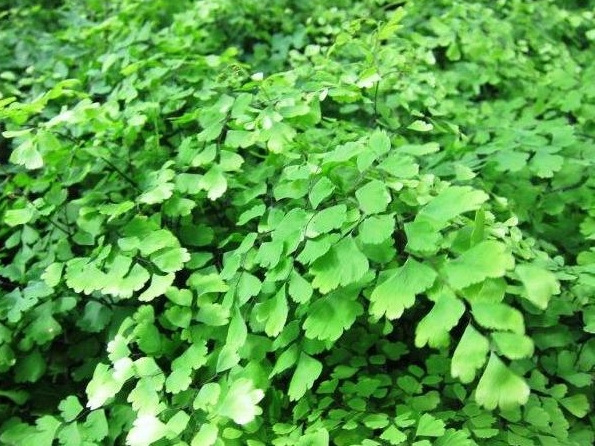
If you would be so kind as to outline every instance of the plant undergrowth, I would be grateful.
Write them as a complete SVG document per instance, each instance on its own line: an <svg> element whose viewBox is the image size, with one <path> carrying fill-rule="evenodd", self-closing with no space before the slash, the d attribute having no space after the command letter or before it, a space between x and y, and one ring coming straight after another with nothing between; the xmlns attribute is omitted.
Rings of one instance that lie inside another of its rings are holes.
<svg viewBox="0 0 595 446"><path fill-rule="evenodd" d="M595 208L594 204L595 124L594 5L591 1L389 2L384 0L303 2L120 0L110 2L65 0L40 2L22 1L0 12L0 218L0 421L0 443L8 445L273 445L277 446L472 445L588 445L593 443L593 374L595 362Z"/></svg>

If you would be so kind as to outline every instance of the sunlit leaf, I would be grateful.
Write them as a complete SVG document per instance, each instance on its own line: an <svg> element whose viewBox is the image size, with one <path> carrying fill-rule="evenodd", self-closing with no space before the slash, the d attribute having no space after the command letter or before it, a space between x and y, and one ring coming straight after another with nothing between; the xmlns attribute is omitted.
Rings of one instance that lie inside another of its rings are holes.
<svg viewBox="0 0 595 446"><path fill-rule="evenodd" d="M487 366L478 384L475 394L475 398L479 404L489 410L492 410L498 407L503 410L513 409L526 403L529 397L530 391L529 387L523 379L513 372L500 360L496 354L492 353Z"/></svg>
<svg viewBox="0 0 595 446"><path fill-rule="evenodd" d="M402 267L397 268L390 276L376 287L372 293L370 299L371 303L370 312L374 317L378 318L385 316L389 319L397 319L403 314L404 310L411 307L415 302L416 295L430 288L434 282L437 276L436 272L430 267L418 262L412 258L409 258Z"/></svg>

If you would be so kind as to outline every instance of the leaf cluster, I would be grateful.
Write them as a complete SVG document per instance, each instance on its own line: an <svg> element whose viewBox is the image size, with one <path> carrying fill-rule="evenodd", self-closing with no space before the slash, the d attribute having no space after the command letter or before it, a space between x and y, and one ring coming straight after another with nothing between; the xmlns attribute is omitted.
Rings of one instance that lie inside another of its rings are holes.
<svg viewBox="0 0 595 446"><path fill-rule="evenodd" d="M499 2L277 1L268 9L261 2L120 0L115 2L22 2L1 12L0 39L0 222L0 443L8 445L284 445L586 445L594 442L593 393L595 310L595 210L593 199L595 71L590 61L595 33L593 13L581 2Z"/></svg>

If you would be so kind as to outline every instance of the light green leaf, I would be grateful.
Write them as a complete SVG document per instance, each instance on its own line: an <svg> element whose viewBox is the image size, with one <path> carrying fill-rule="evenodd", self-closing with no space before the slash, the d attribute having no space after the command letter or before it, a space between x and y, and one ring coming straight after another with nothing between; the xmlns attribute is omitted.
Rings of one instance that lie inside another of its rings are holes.
<svg viewBox="0 0 595 446"><path fill-rule="evenodd" d="M419 172L419 165L414 162L414 158L404 155L401 153L397 153L389 156L379 164L378 168L388 173L398 179L408 179L417 176Z"/></svg>
<svg viewBox="0 0 595 446"><path fill-rule="evenodd" d="M469 211L478 209L489 197L485 192L474 189L469 186L451 186L441 192L419 211L415 219L416 222L424 221L430 223L437 231L443 228L455 217Z"/></svg>
<svg viewBox="0 0 595 446"><path fill-rule="evenodd" d="M18 209L11 209L6 211L4 215L4 221L8 226L13 227L26 224L35 216L35 211L32 207L28 206L27 207Z"/></svg>
<svg viewBox="0 0 595 446"><path fill-rule="evenodd" d="M308 195L308 198L313 209L316 209L320 203L322 203L326 198L330 196L335 189L334 183L325 176L319 179L314 185Z"/></svg>
<svg viewBox="0 0 595 446"><path fill-rule="evenodd" d="M233 311L233 315L228 329L226 340L226 345L232 346L238 348L244 345L245 341L246 341L248 332L246 324L243 317L238 308Z"/></svg>
<svg viewBox="0 0 595 446"><path fill-rule="evenodd" d="M316 240L307 240L303 249L297 257L298 262L304 265L309 264L321 257L329 251L332 245L338 242L340 238L338 234L331 234L321 237Z"/></svg>
<svg viewBox="0 0 595 446"><path fill-rule="evenodd" d="M462 383L469 383L475 379L475 375L478 369L482 367L486 360L487 355L489 351L489 344L488 340L469 324L466 329L453 354L451 364L451 374L454 378L458 378Z"/></svg>
<svg viewBox="0 0 595 446"><path fill-rule="evenodd" d="M368 217L360 224L358 229L359 233L359 237L363 244L379 244L388 239L393 235L395 228L395 221L393 215L374 215Z"/></svg>
<svg viewBox="0 0 595 446"><path fill-rule="evenodd" d="M227 417L231 419L239 425L243 425L253 421L256 416L262 414L262 409L256 405L264 398L264 392L260 389L254 388L254 384L249 380L245 378L241 378L232 383L222 401L218 406L218 411L219 415Z"/></svg>
<svg viewBox="0 0 595 446"><path fill-rule="evenodd" d="M418 262L412 258L409 258L402 267L397 268L387 279L375 288L370 297L371 304L370 313L373 317L378 318L385 316L390 320L399 318L403 314L404 310L411 307L415 302L415 296L431 287L437 276L436 272L430 267Z"/></svg>
<svg viewBox="0 0 595 446"><path fill-rule="evenodd" d="M175 274L172 273L164 276L153 274L150 286L138 297L138 300L143 302L150 301L159 296L163 295L169 287L173 282L175 278Z"/></svg>
<svg viewBox="0 0 595 446"><path fill-rule="evenodd" d="M165 292L166 297L172 302L178 305L183 306L189 306L192 304L193 296L192 291L188 289L179 289L175 287L171 286Z"/></svg>
<svg viewBox="0 0 595 446"><path fill-rule="evenodd" d="M391 425L380 435L380 439L387 441L392 445L400 445L407 440L407 435L401 431L395 426Z"/></svg>
<svg viewBox="0 0 595 446"><path fill-rule="evenodd" d="M344 224L347 218L347 213L346 215L347 208L345 204L340 204L321 210L314 215L310 221L307 231L307 236L312 238L318 236L319 234L323 234L339 228Z"/></svg>
<svg viewBox="0 0 595 446"><path fill-rule="evenodd" d="M148 189L137 198L140 203L150 204L149 205L161 203L166 200L170 198L173 194L174 184L166 181L161 181L151 184Z"/></svg>
<svg viewBox="0 0 595 446"><path fill-rule="evenodd" d="M368 258L359 250L352 236L347 236L330 248L326 254L316 260L311 266L310 271L314 276L312 286L324 294L340 286L346 286L361 279L368 270L369 266Z"/></svg>
<svg viewBox="0 0 595 446"><path fill-rule="evenodd" d="M375 214L384 212L391 200L391 197L386 187L383 182L376 180L372 180L365 185L358 189L355 193L357 199L361 210L367 214Z"/></svg>
<svg viewBox="0 0 595 446"><path fill-rule="evenodd" d="M189 277L187 281L188 286L196 291L199 297L206 294L213 293L223 293L228 291L229 287L221 278L217 273L204 274L199 272L195 272Z"/></svg>
<svg viewBox="0 0 595 446"><path fill-rule="evenodd" d="M243 212L238 218L237 222L237 226L243 226L249 221L255 218L260 217L264 214L266 210L266 206L263 204L258 204Z"/></svg>
<svg viewBox="0 0 595 446"><path fill-rule="evenodd" d="M273 240L271 241L262 243L258 250L255 260L261 266L265 268L272 269L278 264L281 259L283 252L284 248L284 244L282 240Z"/></svg>
<svg viewBox="0 0 595 446"><path fill-rule="evenodd" d="M416 328L415 344L419 349L427 344L431 347L436 348L447 346L449 341L449 331L458 324L459 320L465 311L465 306L453 293L442 290L438 296L433 307L430 311L418 324Z"/></svg>
<svg viewBox="0 0 595 446"><path fill-rule="evenodd" d="M167 248L153 253L150 258L153 263L162 271L166 273L173 273L181 270L185 262L190 261L190 255L185 248L174 247L172 248Z"/></svg>
<svg viewBox="0 0 595 446"><path fill-rule="evenodd" d="M370 148L376 156L382 155L390 151L391 147L391 143L390 139L388 135L384 130L377 129L370 135L368 143Z"/></svg>
<svg viewBox="0 0 595 446"><path fill-rule="evenodd" d="M200 188L207 191L207 195L210 200L216 200L222 196L227 189L227 182L226 178L223 173L222 169L217 165L213 165L205 174L200 180L199 183Z"/></svg>
<svg viewBox="0 0 595 446"><path fill-rule="evenodd" d="M54 287L58 285L62 276L63 269L64 265L63 263L55 262L47 266L45 270L41 276L41 279L50 287Z"/></svg>
<svg viewBox="0 0 595 446"><path fill-rule="evenodd" d="M421 132L427 132L432 130L433 129L433 125L422 120L415 120L414 122L410 124L407 128L414 131Z"/></svg>
<svg viewBox="0 0 595 446"><path fill-rule="evenodd" d="M546 309L552 295L560 294L560 284L553 273L536 265L522 264L517 266L515 270L524 286L525 290L524 297L542 310Z"/></svg>
<svg viewBox="0 0 595 446"><path fill-rule="evenodd" d="M160 397L157 389L151 379L146 377L137 381L136 385L128 395L127 401L131 403L132 409L140 415L152 414L158 414L163 407L160 403Z"/></svg>
<svg viewBox="0 0 595 446"><path fill-rule="evenodd" d="M44 163L41 155L33 138L27 139L12 151L9 161L15 164L22 165L27 169L31 170L43 167Z"/></svg>
<svg viewBox="0 0 595 446"><path fill-rule="evenodd" d="M193 402L193 409L207 411L209 408L214 406L218 403L221 392L221 387L218 383L214 382L210 382L202 385L196 397Z"/></svg>
<svg viewBox="0 0 595 446"><path fill-rule="evenodd" d="M238 154L230 151L224 150L220 150L219 154L220 158L219 167L224 171L237 171L241 170L241 167L245 160Z"/></svg>
<svg viewBox="0 0 595 446"><path fill-rule="evenodd" d="M495 353L491 353L487 366L478 384L475 394L475 398L478 404L489 410L492 410L498 407L502 410L511 410L527 402L530 394L530 389L526 382L520 377L514 373L499 359Z"/></svg>
<svg viewBox="0 0 595 446"><path fill-rule="evenodd" d="M314 383L321 373L322 371L322 364L317 360L302 352L299 359L298 364L290 382L288 393L290 401L296 401L302 398L308 389L311 389Z"/></svg>
<svg viewBox="0 0 595 446"><path fill-rule="evenodd" d="M504 303L479 302L472 305L472 314L476 321L481 325L486 328L498 330L511 331L520 334L524 334L524 324L523 315L516 309Z"/></svg>
<svg viewBox="0 0 595 446"><path fill-rule="evenodd" d="M314 432L309 432L299 438L299 439L295 444L295 446L329 446L329 433L325 428L321 428Z"/></svg>
<svg viewBox="0 0 595 446"><path fill-rule="evenodd" d="M269 298L264 302L259 303L255 305L253 310L256 320L265 323L265 332L268 336L275 337L279 335L285 325L289 310L287 302L285 285L283 285L275 295L273 298Z"/></svg>
<svg viewBox="0 0 595 446"><path fill-rule="evenodd" d="M225 344L221 350L217 358L216 373L220 373L224 371L228 370L237 365L241 359L237 351L237 347Z"/></svg>
<svg viewBox="0 0 595 446"><path fill-rule="evenodd" d="M289 283L288 292L294 302L299 303L305 303L309 301L313 293L313 289L310 283L306 280L298 273L294 269L290 274L290 279Z"/></svg>
<svg viewBox="0 0 595 446"><path fill-rule="evenodd" d="M269 375L269 379L279 374L291 367L297 362L300 352L296 344L292 344L287 350L283 351L276 361L272 371Z"/></svg>
<svg viewBox="0 0 595 446"><path fill-rule="evenodd" d="M255 276L251 274L244 271L241 274L238 282L237 289L238 304L242 305L247 302L250 298L255 296L259 294L262 285L259 279Z"/></svg>
<svg viewBox="0 0 595 446"><path fill-rule="evenodd" d="M199 306L198 314L197 312L196 316L196 320L210 326L216 327L221 326L227 325L229 321L229 309L218 303L204 303ZM186 311L191 314L190 309L179 307Z"/></svg>
<svg viewBox="0 0 595 446"><path fill-rule="evenodd" d="M407 249L414 252L431 253L437 251L442 237L439 231L434 228L431 224L425 221L415 221L411 222L405 223L404 228L407 240Z"/></svg>
<svg viewBox="0 0 595 446"><path fill-rule="evenodd" d="M416 437L424 436L435 437L439 437L445 434L445 425L444 421L440 420L429 414L425 413L419 419L417 428L416 433Z"/></svg>
<svg viewBox="0 0 595 446"><path fill-rule="evenodd" d="M168 376L165 382L165 388L167 392L174 394L187 390L192 382L192 376L191 378L192 369L184 367L175 367L172 371Z"/></svg>
<svg viewBox="0 0 595 446"><path fill-rule="evenodd" d="M590 411L590 406L589 401L584 394L576 394L571 396L563 398L559 401L562 406L567 409L570 413L579 418L585 417Z"/></svg>
<svg viewBox="0 0 595 446"><path fill-rule="evenodd" d="M87 417L85 422L83 426L86 432L86 435L89 440L99 442L105 438L108 434L108 423L105 414L104 410L95 410L90 413Z"/></svg>
<svg viewBox="0 0 595 446"><path fill-rule="evenodd" d="M514 267L514 258L505 245L499 242L490 240L479 243L463 253L457 258L448 262L443 268L449 283L456 289L461 289L489 278L495 278L503 276L506 272Z"/></svg>
<svg viewBox="0 0 595 446"><path fill-rule="evenodd" d="M189 446L211 446L215 444L218 438L219 433L218 428L216 424L210 423L202 424L199 430L193 438Z"/></svg>
<svg viewBox="0 0 595 446"><path fill-rule="evenodd" d="M166 435L167 431L166 425L159 420L156 415L147 414L137 416L133 424L133 425L126 438L126 445L131 446L148 446L153 443L162 438Z"/></svg>
<svg viewBox="0 0 595 446"><path fill-rule="evenodd" d="M503 355L512 360L516 359L520 359L532 356L534 351L534 345L531 338L523 334L504 332L493 332L491 336L499 352Z"/></svg>
<svg viewBox="0 0 595 446"><path fill-rule="evenodd" d="M70 422L76 419L79 414L81 413L84 408L80 403L77 397L72 395L61 401L58 407L64 420L67 422Z"/></svg>
<svg viewBox="0 0 595 446"><path fill-rule="evenodd" d="M87 407L92 410L99 408L109 399L115 396L124 383L115 379L113 372L106 364L99 363L96 367L92 378L86 388L86 393L88 398Z"/></svg>
<svg viewBox="0 0 595 446"><path fill-rule="evenodd" d="M307 337L313 339L336 341L355 321L355 319L363 313L363 308L361 304L356 301L358 293L342 289L339 289L317 300L309 306L308 315L303 325L304 330Z"/></svg>
<svg viewBox="0 0 595 446"><path fill-rule="evenodd" d="M168 431L167 436L168 439L173 439L182 433L188 424L190 417L185 411L180 410L169 419L166 425Z"/></svg>
<svg viewBox="0 0 595 446"><path fill-rule="evenodd" d="M79 424L75 422L64 425L57 433L57 438L60 445L65 446L80 446L83 442L82 431L85 432L81 428Z"/></svg>

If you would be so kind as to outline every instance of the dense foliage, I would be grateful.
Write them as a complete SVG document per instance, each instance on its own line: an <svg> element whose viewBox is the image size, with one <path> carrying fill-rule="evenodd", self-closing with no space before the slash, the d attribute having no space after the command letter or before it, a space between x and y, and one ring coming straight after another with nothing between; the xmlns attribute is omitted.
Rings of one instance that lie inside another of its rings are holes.
<svg viewBox="0 0 595 446"><path fill-rule="evenodd" d="M273 445L278 446L469 445L590 445L594 442L593 377L595 362L595 144L595 6L592 1L458 1L204 0L27 1L10 2L0 13L0 222L0 443L4 445Z"/></svg>

